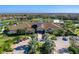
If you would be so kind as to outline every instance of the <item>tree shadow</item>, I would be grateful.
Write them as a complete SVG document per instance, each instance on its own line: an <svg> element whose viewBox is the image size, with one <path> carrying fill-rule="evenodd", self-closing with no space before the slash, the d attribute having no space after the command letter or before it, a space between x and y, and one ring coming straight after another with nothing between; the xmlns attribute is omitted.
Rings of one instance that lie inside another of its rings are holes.
<svg viewBox="0 0 79 59"><path fill-rule="evenodd" d="M60 48L58 52L61 53L59 54L68 53L68 49L66 48L62 48L61 50Z"/></svg>

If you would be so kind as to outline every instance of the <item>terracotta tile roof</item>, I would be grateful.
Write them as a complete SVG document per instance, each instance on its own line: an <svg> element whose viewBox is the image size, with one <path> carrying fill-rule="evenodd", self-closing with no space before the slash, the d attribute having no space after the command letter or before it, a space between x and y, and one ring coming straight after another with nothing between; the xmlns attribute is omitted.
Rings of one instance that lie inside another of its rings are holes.
<svg viewBox="0 0 79 59"><path fill-rule="evenodd" d="M31 23L22 23L24 24L19 24L15 26L14 25L10 26L9 27L10 30L14 30L21 29L31 29Z"/></svg>
<svg viewBox="0 0 79 59"><path fill-rule="evenodd" d="M33 29L30 27L34 24L37 24L37 26L43 28L43 29L54 28L54 29L58 28L62 28L63 26L63 25L56 23L36 23L28 22L24 22L26 23L16 25L16 26L13 25L8 27L10 28L8 29L13 30L22 29L26 29L27 28L29 30Z"/></svg>
<svg viewBox="0 0 79 59"><path fill-rule="evenodd" d="M57 29L55 28L60 28L64 27L60 24L52 23L45 23L40 26L45 29L52 28Z"/></svg>

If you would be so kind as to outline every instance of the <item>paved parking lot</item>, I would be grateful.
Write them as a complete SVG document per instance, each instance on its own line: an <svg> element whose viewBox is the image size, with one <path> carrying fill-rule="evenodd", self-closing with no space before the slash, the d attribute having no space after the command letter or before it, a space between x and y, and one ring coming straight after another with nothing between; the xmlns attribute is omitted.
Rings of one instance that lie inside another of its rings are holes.
<svg viewBox="0 0 79 59"><path fill-rule="evenodd" d="M62 40L63 37L57 37L57 40L55 42L56 47L55 48L54 54L60 54L64 53L62 54L67 53L67 48L71 45L69 43L69 39L70 38L66 37L68 40L66 41Z"/></svg>

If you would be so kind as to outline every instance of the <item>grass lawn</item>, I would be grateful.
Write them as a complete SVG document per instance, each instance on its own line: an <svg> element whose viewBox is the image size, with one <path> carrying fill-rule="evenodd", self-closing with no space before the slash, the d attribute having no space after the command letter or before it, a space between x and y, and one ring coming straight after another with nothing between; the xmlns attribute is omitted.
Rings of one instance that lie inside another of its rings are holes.
<svg viewBox="0 0 79 59"><path fill-rule="evenodd" d="M0 34L0 45L3 44L4 41L8 40L12 40L18 36L10 36L12 37L8 36L10 37L6 36L3 36L3 34ZM27 37L26 38L30 37L30 35L20 35L20 37L19 35L20 39L23 38Z"/></svg>
<svg viewBox="0 0 79 59"><path fill-rule="evenodd" d="M12 22L16 20L2 20L2 23Z"/></svg>
<svg viewBox="0 0 79 59"><path fill-rule="evenodd" d="M14 20L3 20L2 19L1 24L6 25L8 23L14 23L16 21Z"/></svg>
<svg viewBox="0 0 79 59"><path fill-rule="evenodd" d="M9 40L15 38L13 37L3 36L3 34L0 34L0 43L1 45L4 41Z"/></svg>
<svg viewBox="0 0 79 59"><path fill-rule="evenodd" d="M4 40L0 39L0 45L1 47L4 43Z"/></svg>

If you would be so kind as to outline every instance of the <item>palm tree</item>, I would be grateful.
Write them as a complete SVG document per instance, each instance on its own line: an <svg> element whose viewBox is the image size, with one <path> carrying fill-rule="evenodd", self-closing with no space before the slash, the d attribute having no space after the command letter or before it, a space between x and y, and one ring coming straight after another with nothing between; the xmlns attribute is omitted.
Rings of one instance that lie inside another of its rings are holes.
<svg viewBox="0 0 79 59"><path fill-rule="evenodd" d="M54 35L50 35L49 38L49 39L53 40L56 40L56 36Z"/></svg>
<svg viewBox="0 0 79 59"><path fill-rule="evenodd" d="M53 53L53 52L55 45L54 41L52 41L56 39L56 37L54 36L50 36L50 34L45 33L45 36L44 37L45 41L40 50L40 52L44 54L48 54Z"/></svg>
<svg viewBox="0 0 79 59"><path fill-rule="evenodd" d="M29 42L30 51L28 52L34 54L39 54L37 53L42 54L42 53L45 54L53 53L54 47L55 46L54 42L50 37L49 39L49 35L48 33L44 39L46 40L43 42L38 41L36 37L35 36L31 38L33 39Z"/></svg>
<svg viewBox="0 0 79 59"><path fill-rule="evenodd" d="M44 40L48 39L52 40L56 40L56 36L54 34L50 34L46 33L44 35Z"/></svg>
<svg viewBox="0 0 79 59"><path fill-rule="evenodd" d="M32 38L32 39L29 43L30 50L29 53L32 54L40 54L40 47L41 47L43 43L38 41L36 38Z"/></svg>
<svg viewBox="0 0 79 59"><path fill-rule="evenodd" d="M74 22L71 20L66 20L64 26L64 32L66 35L68 31L69 31L74 34L74 28L75 30Z"/></svg>
<svg viewBox="0 0 79 59"><path fill-rule="evenodd" d="M37 39L33 38L32 39L29 43L30 50L29 53L32 54L36 53L35 48L36 50L35 43L36 45L36 40Z"/></svg>
<svg viewBox="0 0 79 59"><path fill-rule="evenodd" d="M41 49L41 53L45 54L49 54L53 53L54 47L55 46L54 41L50 40L51 39L46 39L45 43L43 44Z"/></svg>

